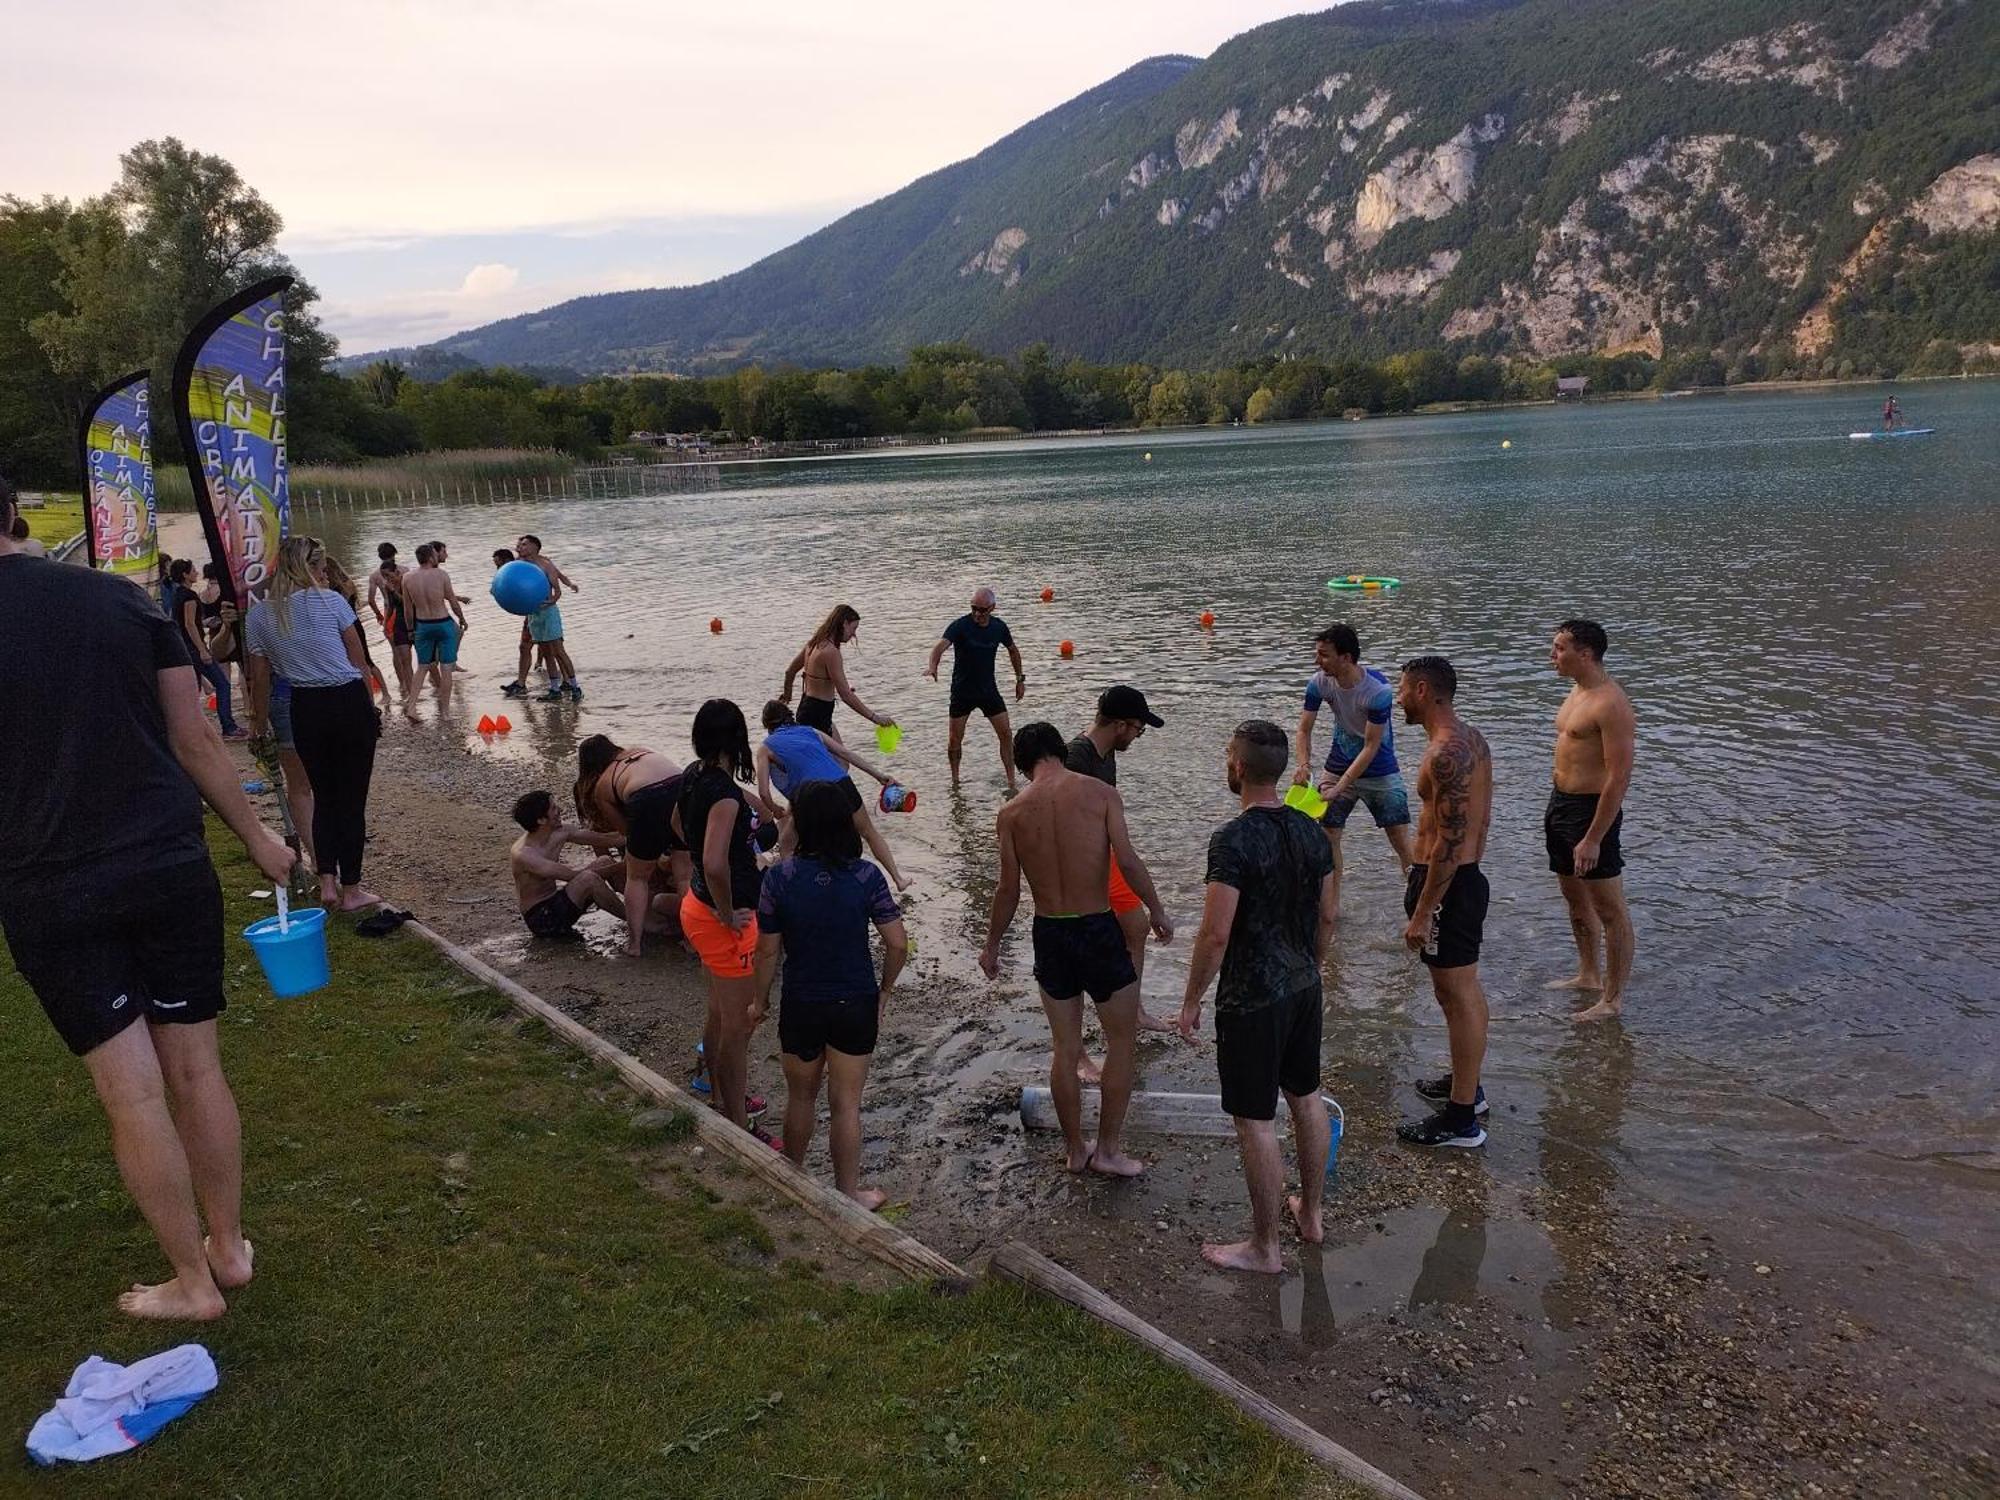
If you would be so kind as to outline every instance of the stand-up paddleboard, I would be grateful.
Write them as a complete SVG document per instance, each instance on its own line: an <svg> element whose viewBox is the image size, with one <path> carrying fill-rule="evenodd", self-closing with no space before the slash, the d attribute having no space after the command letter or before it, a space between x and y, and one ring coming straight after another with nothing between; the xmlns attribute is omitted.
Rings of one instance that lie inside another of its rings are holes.
<svg viewBox="0 0 2000 1500"><path fill-rule="evenodd" d="M1935 434L1936 428L1899 428L1852 432L1848 435L1851 440L1865 441L1921 437Z"/></svg>

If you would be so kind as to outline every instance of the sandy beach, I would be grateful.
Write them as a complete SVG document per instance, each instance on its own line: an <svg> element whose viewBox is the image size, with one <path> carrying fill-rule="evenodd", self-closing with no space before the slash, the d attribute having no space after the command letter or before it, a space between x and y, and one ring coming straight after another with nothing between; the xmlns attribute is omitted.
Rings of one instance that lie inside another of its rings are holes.
<svg viewBox="0 0 2000 1500"><path fill-rule="evenodd" d="M1422 1158L1393 1146L1390 1117L1364 1102L1350 1105L1321 1249L1288 1246L1286 1274L1275 1278L1223 1275L1198 1260L1198 1242L1236 1229L1248 1210L1230 1142L1138 1137L1151 1170L1137 1182L1078 1181L1061 1171L1056 1138L1024 1132L1016 1110L1021 1086L1046 1080L1040 1016L938 977L939 956L918 951L887 1015L866 1104L864 1176L890 1190L893 1213L909 1231L964 1264L1015 1238L1046 1252L1428 1495L1968 1495L1989 1491L1995 1473L1977 1433L1993 1430L1994 1389L1972 1387L1870 1314L1870 1284L1895 1274L1894 1264L1857 1267L1837 1284L1788 1265L1787 1245L1738 1242L1723 1224L1696 1224L1640 1203L1593 1164L1594 1114L1618 1107L1618 1048L1585 1046L1568 1105L1569 1141L1528 1120L1509 1121L1483 1160ZM600 913L586 919L584 943L538 944L521 927L505 874L506 806L527 773L466 738L392 718L376 767L368 880L401 906L670 1077L687 1076L702 1014L702 982L695 961L668 944L632 963L618 951L623 933ZM752 1087L778 1101L783 1093L772 1023L752 1043ZM1342 1098L1367 1100L1365 1080L1329 1078ZM939 1058L953 1062L954 1090L939 1091ZM1536 1186L1517 1168L1523 1154L1540 1164ZM808 1167L825 1172L823 1133Z"/></svg>

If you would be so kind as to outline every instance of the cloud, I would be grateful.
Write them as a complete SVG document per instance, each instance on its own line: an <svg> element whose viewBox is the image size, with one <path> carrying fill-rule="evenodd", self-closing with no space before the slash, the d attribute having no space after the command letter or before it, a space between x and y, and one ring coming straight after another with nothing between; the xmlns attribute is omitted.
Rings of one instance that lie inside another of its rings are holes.
<svg viewBox="0 0 2000 1500"><path fill-rule="evenodd" d="M500 295L514 288L521 276L515 267L498 263L485 263L475 266L466 273L459 290L461 297L473 299L484 299Z"/></svg>

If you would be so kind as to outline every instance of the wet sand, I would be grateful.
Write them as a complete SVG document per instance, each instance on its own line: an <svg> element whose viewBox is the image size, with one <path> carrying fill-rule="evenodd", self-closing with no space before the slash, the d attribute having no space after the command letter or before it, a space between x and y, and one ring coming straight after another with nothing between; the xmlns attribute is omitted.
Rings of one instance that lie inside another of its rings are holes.
<svg viewBox="0 0 2000 1500"><path fill-rule="evenodd" d="M1388 1471L1430 1496L1989 1495L2000 1489L1988 1435L2000 1427L2000 1382L1952 1345L1914 1341L1889 1319L1892 1259L1828 1275L1795 1244L1733 1239L1729 1223L1694 1223L1649 1201L1609 1161L1632 1061L1617 1029L1595 1028L1566 1044L1548 1107L1527 1118L1497 1098L1488 1149L1438 1160L1393 1146L1399 1081L1355 1065L1326 1081L1349 1110L1320 1249L1287 1243L1285 1274L1269 1278L1215 1272L1197 1258L1202 1239L1240 1236L1248 1221L1240 1173L1229 1141L1134 1138L1134 1151L1155 1164L1139 1182L1081 1181L1061 1171L1059 1138L1021 1130L1019 1088L1046 1081L1044 1026L1024 983L968 985L962 960L919 947L887 1013L865 1113L864 1177L891 1192L892 1212L909 1230L963 1264L1013 1237L1043 1250ZM686 1078L700 1026L703 987L696 962L667 943L635 963L621 955L622 930L599 913L586 919L582 944L535 943L521 927L504 866L508 802L535 783L531 765L492 758L477 739L392 720L377 761L368 883L669 1077ZM779 1106L783 1089L773 1024L752 1045L752 1086ZM1148 1041L1140 1062L1164 1063L1178 1042ZM823 1129L808 1169L825 1172ZM1152 1009L1169 1008L1156 977Z"/></svg>

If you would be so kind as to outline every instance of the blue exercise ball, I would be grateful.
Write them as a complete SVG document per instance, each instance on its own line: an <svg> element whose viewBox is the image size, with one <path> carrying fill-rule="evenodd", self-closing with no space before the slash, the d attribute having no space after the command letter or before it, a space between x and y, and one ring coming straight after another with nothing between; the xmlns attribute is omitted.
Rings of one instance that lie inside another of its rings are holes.
<svg viewBox="0 0 2000 1500"><path fill-rule="evenodd" d="M529 561L515 560L504 565L495 573L491 585L491 596L504 611L521 616L531 615L547 602L551 590L549 579L539 567Z"/></svg>

